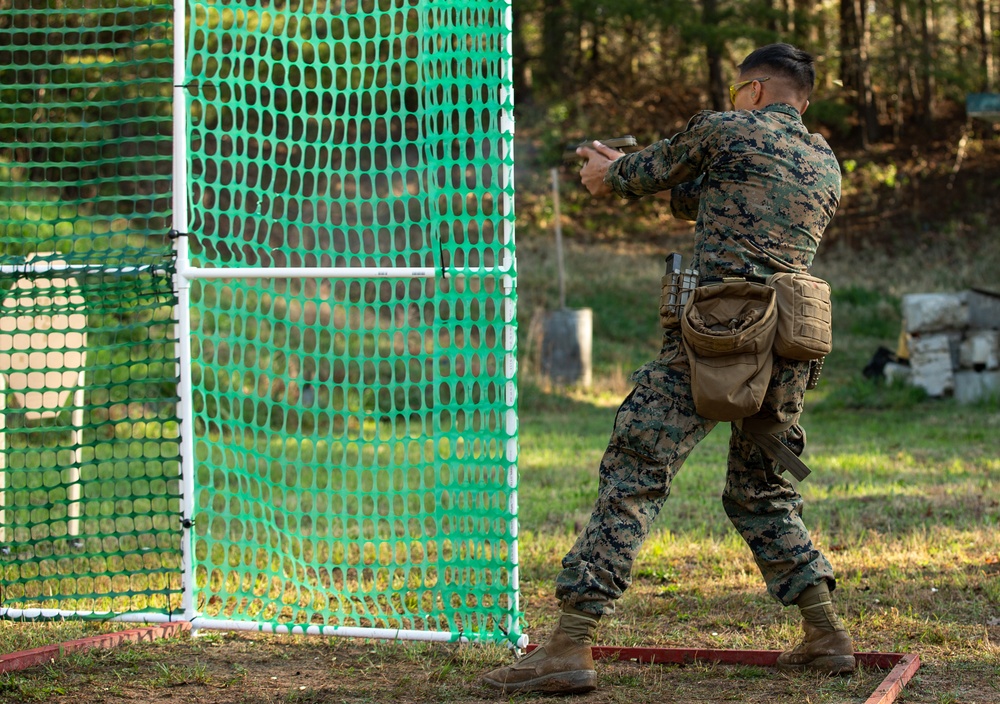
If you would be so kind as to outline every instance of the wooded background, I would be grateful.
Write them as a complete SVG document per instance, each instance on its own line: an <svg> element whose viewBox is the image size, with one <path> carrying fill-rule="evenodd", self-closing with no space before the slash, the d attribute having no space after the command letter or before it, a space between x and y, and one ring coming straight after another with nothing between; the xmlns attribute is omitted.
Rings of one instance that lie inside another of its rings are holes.
<svg viewBox="0 0 1000 704"><path fill-rule="evenodd" d="M900 139L909 130L929 130L950 106L963 105L968 93L996 91L1000 41L999 1L993 0L621 0L612 3L587 0L513 0L514 18L513 40L515 97L520 107L543 106L549 123L567 128L611 128L598 122L608 120L636 132L655 131L698 108L728 109L728 84L735 80L735 66L757 46L780 40L812 52L817 60L817 88L808 118L837 136L866 144Z"/></svg>
<svg viewBox="0 0 1000 704"><path fill-rule="evenodd" d="M965 105L968 94L999 91L1000 0L529 0L513 0L513 69L519 234L547 229L548 168L560 163L562 150L573 141L633 134L643 144L674 134L698 109L729 109L727 86L736 79L736 66L753 48L776 40L794 43L817 57L817 86L804 121L829 139L844 168L845 196L827 239L847 233L854 244L861 244L866 232L885 233L888 218L912 233L940 220L947 229L974 216L982 225L994 222L1000 175L1000 142L990 122L966 120ZM126 230L110 234L110 247L145 247L167 228L169 204L172 15L169 0L0 0L0 187L10 190L0 197L0 226L0 252L13 255L39 250L80 251L109 218L128 219ZM263 0L258 3L226 3L230 10L327 14L409 11L430 0ZM602 235L622 227L618 213L610 210L608 219L587 229ZM21 205L30 194L31 207L62 208L57 215L33 214L27 223ZM568 191L568 212L587 201ZM94 226L69 223L71 217L93 219ZM406 99L418 110L419 97L411 90ZM633 216L630 237L644 224Z"/></svg>

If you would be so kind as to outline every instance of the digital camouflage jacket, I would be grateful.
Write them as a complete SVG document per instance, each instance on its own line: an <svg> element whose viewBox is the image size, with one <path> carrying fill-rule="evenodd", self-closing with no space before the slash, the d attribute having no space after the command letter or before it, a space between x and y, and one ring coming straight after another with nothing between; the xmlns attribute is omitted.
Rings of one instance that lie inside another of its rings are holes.
<svg viewBox="0 0 1000 704"><path fill-rule="evenodd" d="M670 189L672 213L679 218L696 221L695 266L703 277L746 275L765 277L776 272L804 272L810 267L820 241L839 203L841 194L841 168L824 137L808 132L796 108L778 102L757 111L700 112L691 119L683 132L614 161L604 181L620 196L633 199Z"/></svg>

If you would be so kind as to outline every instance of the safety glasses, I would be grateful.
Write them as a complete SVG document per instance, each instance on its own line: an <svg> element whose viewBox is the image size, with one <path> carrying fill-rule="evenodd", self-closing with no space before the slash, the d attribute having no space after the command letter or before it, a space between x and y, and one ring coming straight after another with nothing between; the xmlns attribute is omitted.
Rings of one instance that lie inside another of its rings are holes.
<svg viewBox="0 0 1000 704"><path fill-rule="evenodd" d="M762 83L767 81L771 77L767 76L765 77L755 78L733 84L729 86L729 92L732 105L735 107L736 96L739 90L755 81Z"/></svg>

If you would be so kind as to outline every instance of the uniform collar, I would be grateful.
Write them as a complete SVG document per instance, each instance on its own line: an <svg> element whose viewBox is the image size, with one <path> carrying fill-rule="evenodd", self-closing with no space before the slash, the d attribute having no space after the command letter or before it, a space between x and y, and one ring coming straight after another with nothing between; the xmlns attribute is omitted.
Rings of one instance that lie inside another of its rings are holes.
<svg viewBox="0 0 1000 704"><path fill-rule="evenodd" d="M763 112L778 112L783 113L801 120L801 116L797 109L790 105L785 103L773 103L760 110Z"/></svg>

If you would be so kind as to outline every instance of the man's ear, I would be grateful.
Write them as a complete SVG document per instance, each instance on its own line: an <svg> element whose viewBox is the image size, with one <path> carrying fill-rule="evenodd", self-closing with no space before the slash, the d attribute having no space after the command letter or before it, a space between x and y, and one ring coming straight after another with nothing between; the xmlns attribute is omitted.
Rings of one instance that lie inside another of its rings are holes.
<svg viewBox="0 0 1000 704"><path fill-rule="evenodd" d="M802 108L800 111L800 115L804 115L810 104L810 100L806 99Z"/></svg>

